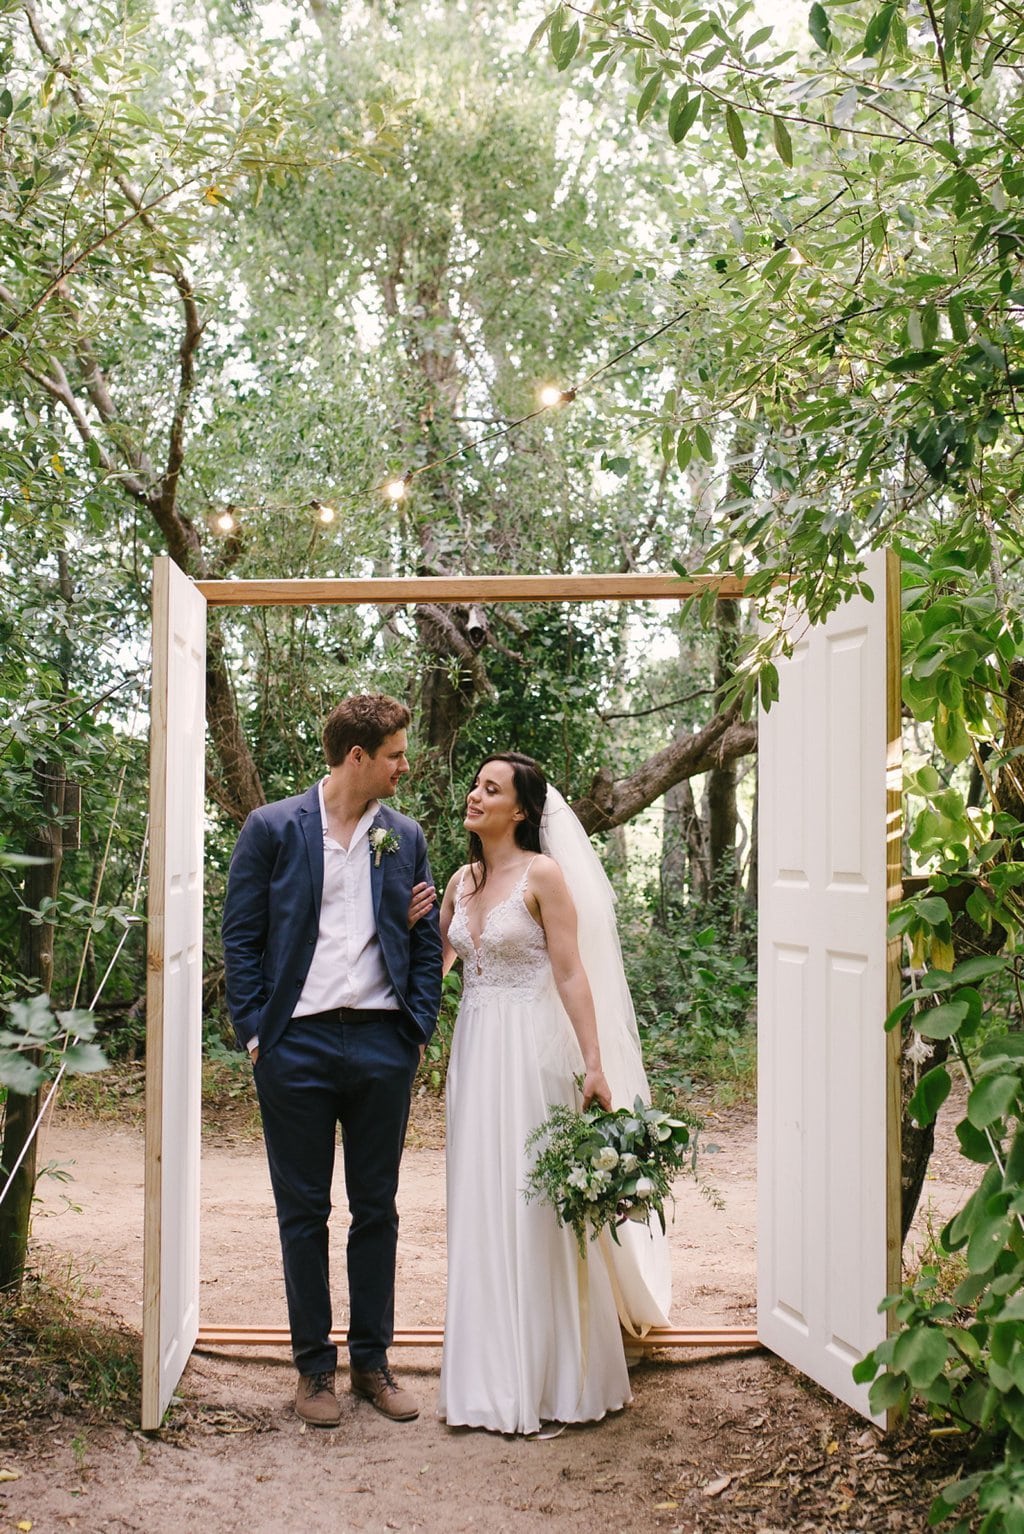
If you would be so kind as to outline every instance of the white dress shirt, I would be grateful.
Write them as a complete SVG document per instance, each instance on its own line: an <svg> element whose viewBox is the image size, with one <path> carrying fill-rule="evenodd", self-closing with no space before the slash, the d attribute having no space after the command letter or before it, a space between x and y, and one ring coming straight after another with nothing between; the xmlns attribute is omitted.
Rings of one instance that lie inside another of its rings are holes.
<svg viewBox="0 0 1024 1534"><path fill-rule="evenodd" d="M397 1000L386 970L375 925L371 883L371 852L367 835L380 804L371 800L353 833L347 850L329 835L322 779L318 787L323 839L323 882L318 935L312 962L292 1016L299 1017L339 1007L398 1011Z"/></svg>

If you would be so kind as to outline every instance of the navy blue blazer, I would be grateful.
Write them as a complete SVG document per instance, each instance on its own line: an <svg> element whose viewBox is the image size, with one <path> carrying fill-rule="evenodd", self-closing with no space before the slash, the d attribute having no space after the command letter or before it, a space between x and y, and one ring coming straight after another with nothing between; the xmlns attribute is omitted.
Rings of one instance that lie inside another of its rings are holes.
<svg viewBox="0 0 1024 1534"><path fill-rule="evenodd" d="M249 815L239 835L231 861L222 925L228 1011L241 1048L256 1035L261 1053L269 1051L287 1026L304 984L318 937L323 878L323 844L318 788L316 784L304 793L259 808ZM385 967L398 1001L403 1029L417 1044L428 1041L436 1025L441 993L442 953L437 905L409 931L406 918L413 884L432 881L422 829L414 820L381 804L372 824L393 832L398 841L396 850L371 857L371 885L377 930Z"/></svg>

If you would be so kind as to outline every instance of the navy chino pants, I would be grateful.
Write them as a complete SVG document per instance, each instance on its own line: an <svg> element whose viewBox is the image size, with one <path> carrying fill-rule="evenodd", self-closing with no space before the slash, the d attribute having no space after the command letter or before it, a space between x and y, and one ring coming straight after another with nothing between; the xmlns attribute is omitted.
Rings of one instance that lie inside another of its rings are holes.
<svg viewBox="0 0 1024 1534"><path fill-rule="evenodd" d="M398 1030L403 1018L396 1012L340 1010L293 1019L269 1054L259 1056L254 1071L280 1231L293 1355L297 1369L304 1376L336 1369L337 1349L329 1336L332 1323L328 1239L337 1127L341 1125L346 1189L351 1219L347 1248L349 1295L349 1353L352 1366L366 1371L383 1367L393 1332L395 1267L398 1227L396 1196L413 1080L419 1063L419 1047Z"/></svg>

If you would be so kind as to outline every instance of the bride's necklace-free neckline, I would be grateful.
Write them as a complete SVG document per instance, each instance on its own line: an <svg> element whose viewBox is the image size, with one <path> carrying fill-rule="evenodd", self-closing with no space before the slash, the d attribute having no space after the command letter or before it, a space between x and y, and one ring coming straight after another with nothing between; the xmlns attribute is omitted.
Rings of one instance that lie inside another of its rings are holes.
<svg viewBox="0 0 1024 1534"><path fill-rule="evenodd" d="M463 911L467 934L473 950L477 975L482 975L481 956L481 948L489 923L496 912L513 901L518 896L522 898L525 892L525 885L528 874L536 855L535 853L526 863L515 883L505 896L494 903L485 913L479 932L479 936L475 937L470 921L468 909ZM462 905L468 907L469 902L478 891L474 891L469 895L462 895ZM527 908L531 921L535 919Z"/></svg>

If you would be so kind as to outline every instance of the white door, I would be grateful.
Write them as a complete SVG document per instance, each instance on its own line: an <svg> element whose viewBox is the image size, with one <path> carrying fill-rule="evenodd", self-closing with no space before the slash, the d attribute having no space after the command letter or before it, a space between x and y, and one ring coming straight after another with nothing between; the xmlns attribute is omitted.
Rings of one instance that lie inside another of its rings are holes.
<svg viewBox="0 0 1024 1534"><path fill-rule="evenodd" d="M758 1334L765 1345L866 1416L867 1388L852 1381L851 1367L887 1334L877 1303L900 1283L898 1038L883 1031L899 974L886 940L887 900L899 897L900 857L899 573L896 558L883 552L870 557L865 577L875 601L857 596L815 629L791 614L792 657L779 661L779 699L759 722L758 1214Z"/></svg>
<svg viewBox="0 0 1024 1534"><path fill-rule="evenodd" d="M170 558L160 557L154 564L147 1011L146 1159L144 1257L142 1428L157 1429L195 1342L198 1327L203 873L203 793L204 789L206 600Z"/></svg>

